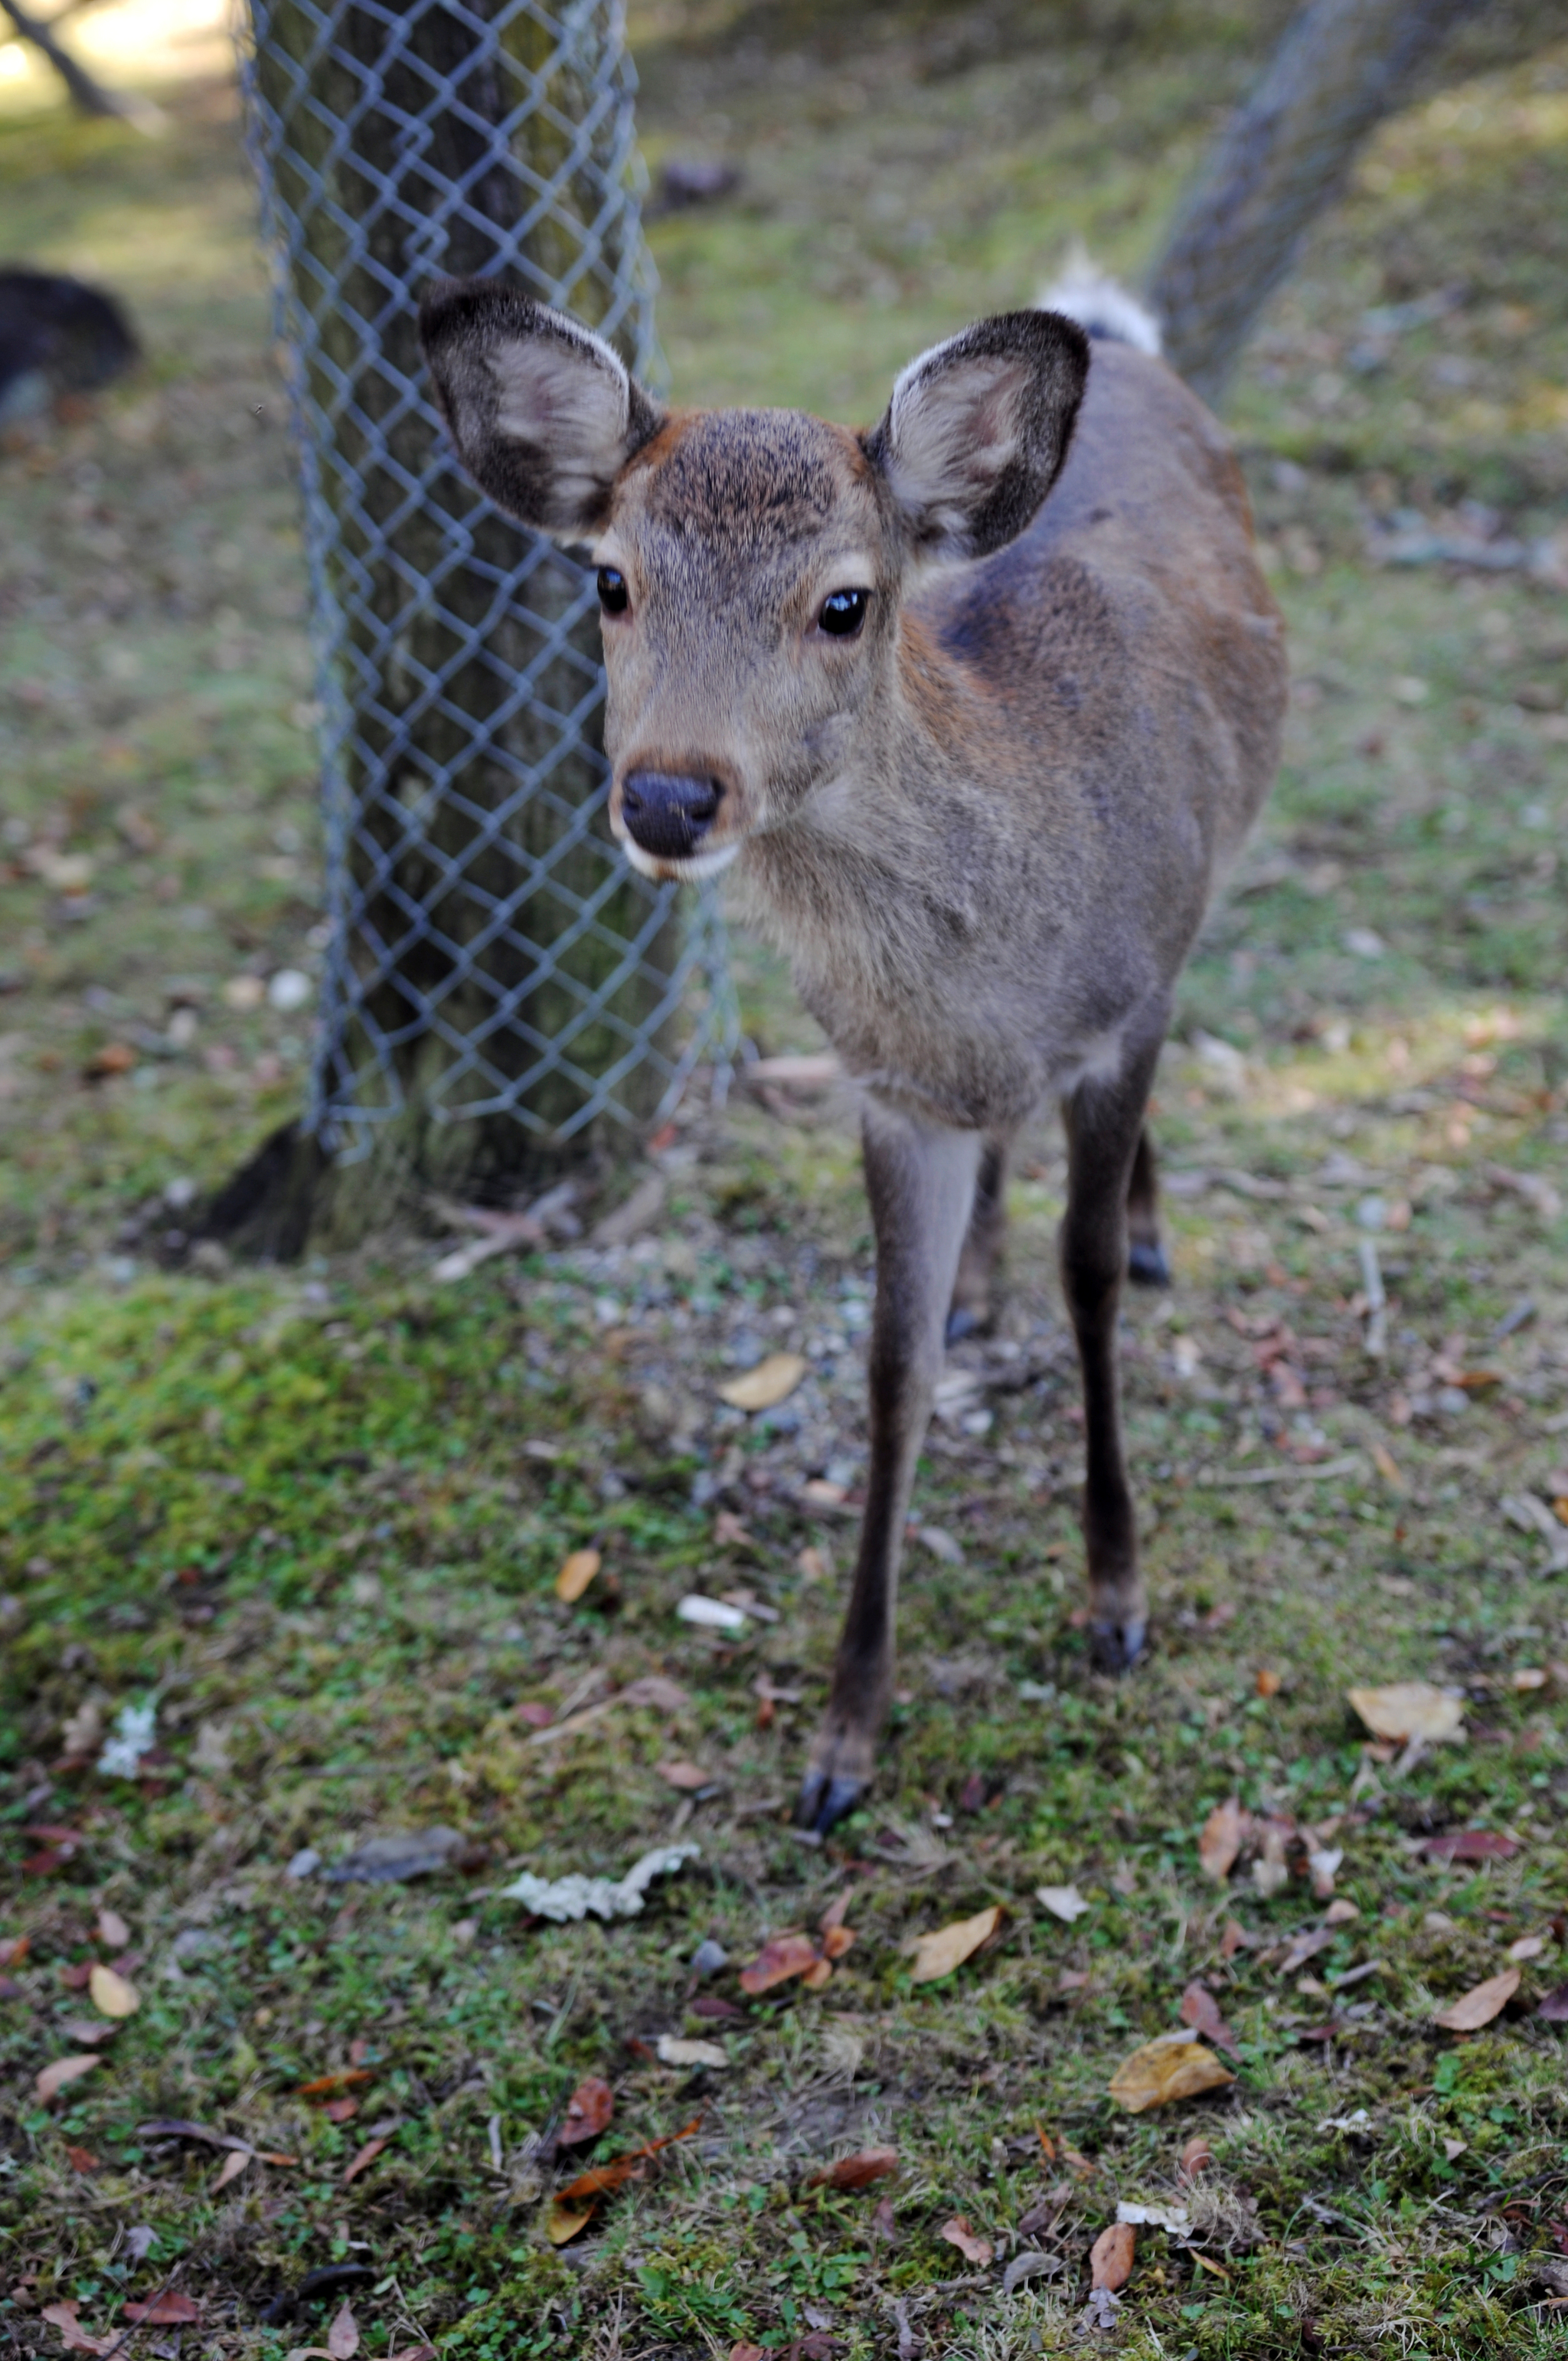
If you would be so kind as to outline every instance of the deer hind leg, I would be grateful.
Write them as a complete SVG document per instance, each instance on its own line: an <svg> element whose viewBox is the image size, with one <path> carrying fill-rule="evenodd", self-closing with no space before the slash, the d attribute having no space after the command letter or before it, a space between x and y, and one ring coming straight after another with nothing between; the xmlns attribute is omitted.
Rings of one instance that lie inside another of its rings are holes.
<svg viewBox="0 0 1568 2361"><path fill-rule="evenodd" d="M1128 1188L1140 1150L1144 1111L1160 1042L1157 1035L1138 1049L1128 1049L1123 1071L1113 1082L1083 1082L1064 1108L1069 1152L1068 1202L1058 1242L1064 1292L1076 1334L1082 1378L1086 1436L1086 1475L1083 1512L1092 1637L1097 1662L1106 1670L1128 1670L1142 1652L1146 1626L1146 1603L1138 1565L1135 1510L1125 1467L1117 1362L1117 1317L1123 1276L1128 1266Z"/></svg>
<svg viewBox="0 0 1568 2361"><path fill-rule="evenodd" d="M1171 1273L1161 1238L1159 1222L1157 1167L1146 1122L1140 1129L1128 1190L1127 1209L1129 1244L1127 1268L1129 1279L1137 1285L1164 1288L1171 1284Z"/></svg>
<svg viewBox="0 0 1568 2361"><path fill-rule="evenodd" d="M970 1220L960 1256L946 1326L946 1342L952 1345L969 1335L988 1333L995 1318L994 1280L1006 1231L1005 1193L1011 1135L987 1136L981 1158Z"/></svg>
<svg viewBox="0 0 1568 2361"><path fill-rule="evenodd" d="M864 1164L877 1246L877 1283L869 1367L870 1461L867 1499L850 1602L837 1653L828 1712L814 1741L797 1806L797 1824L824 1831L851 1808L869 1783L893 1687L894 1606L903 1536L916 1467L942 1364L945 1320L970 1213L982 1147L980 1135L938 1128L872 1106L864 1124Z"/></svg>

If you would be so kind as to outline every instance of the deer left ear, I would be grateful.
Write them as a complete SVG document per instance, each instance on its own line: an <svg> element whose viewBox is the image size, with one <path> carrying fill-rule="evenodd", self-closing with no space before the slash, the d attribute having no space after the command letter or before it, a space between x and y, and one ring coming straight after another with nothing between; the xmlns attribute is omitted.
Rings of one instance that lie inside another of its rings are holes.
<svg viewBox="0 0 1568 2361"><path fill-rule="evenodd" d="M496 504L529 526L570 543L591 535L605 522L615 479L631 455L657 432L663 413L630 376L613 348L575 321L492 280L441 283L425 294L419 315L422 341L452 437L468 471Z"/></svg>
<svg viewBox="0 0 1568 2361"><path fill-rule="evenodd" d="M1017 536L1035 516L1062 466L1087 378L1091 350L1083 330L1061 314L1037 310L1002 315L977 324L914 360L898 378L884 419L863 441L867 456L884 476L918 548L935 555L970 558L988 555Z"/></svg>

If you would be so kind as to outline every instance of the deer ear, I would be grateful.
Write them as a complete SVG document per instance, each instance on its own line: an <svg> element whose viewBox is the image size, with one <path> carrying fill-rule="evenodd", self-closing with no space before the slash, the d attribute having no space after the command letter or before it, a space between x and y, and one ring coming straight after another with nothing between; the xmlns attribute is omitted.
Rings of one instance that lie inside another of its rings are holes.
<svg viewBox="0 0 1568 2361"><path fill-rule="evenodd" d="M916 359L900 374L882 423L864 440L867 456L883 472L917 548L952 557L983 557L1016 537L1035 516L1063 463L1089 369L1089 342L1078 324L1059 314L1036 309L981 321Z"/></svg>
<svg viewBox="0 0 1568 2361"><path fill-rule="evenodd" d="M440 283L422 299L419 325L424 351L454 443L468 472L495 503L525 524L565 541L582 540L604 522L614 481L631 454L656 433L663 413L633 379L610 346L572 320L493 281Z"/></svg>

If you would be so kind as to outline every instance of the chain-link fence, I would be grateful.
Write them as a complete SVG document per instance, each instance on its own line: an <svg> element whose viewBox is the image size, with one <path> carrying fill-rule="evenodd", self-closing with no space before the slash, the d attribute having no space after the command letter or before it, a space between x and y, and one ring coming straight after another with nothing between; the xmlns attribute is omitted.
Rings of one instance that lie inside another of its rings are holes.
<svg viewBox="0 0 1568 2361"><path fill-rule="evenodd" d="M671 1107L705 1056L723 1076L736 1033L720 920L711 894L656 886L631 872L609 837L596 594L591 575L490 508L460 471L435 412L417 345L417 298L433 276L498 275L590 324L656 383L651 273L641 230L631 71L616 0L252 0L241 65L301 457L323 730L329 939L313 1091L303 1126L339 1164L369 1158L419 1180L504 1196L561 1150L609 1125L636 1132Z"/></svg>

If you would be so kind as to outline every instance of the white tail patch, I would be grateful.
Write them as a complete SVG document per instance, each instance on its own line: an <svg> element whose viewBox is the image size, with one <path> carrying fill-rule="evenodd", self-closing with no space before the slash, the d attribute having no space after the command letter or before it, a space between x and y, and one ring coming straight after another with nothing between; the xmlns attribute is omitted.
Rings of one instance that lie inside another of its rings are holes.
<svg viewBox="0 0 1568 2361"><path fill-rule="evenodd" d="M1155 357L1162 353L1161 325L1153 313L1111 276L1098 269L1081 247L1070 253L1059 277L1039 293L1038 306L1063 313L1091 334L1128 345Z"/></svg>

